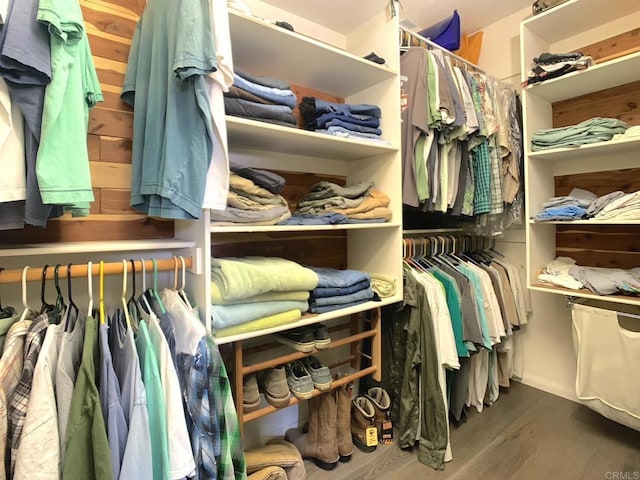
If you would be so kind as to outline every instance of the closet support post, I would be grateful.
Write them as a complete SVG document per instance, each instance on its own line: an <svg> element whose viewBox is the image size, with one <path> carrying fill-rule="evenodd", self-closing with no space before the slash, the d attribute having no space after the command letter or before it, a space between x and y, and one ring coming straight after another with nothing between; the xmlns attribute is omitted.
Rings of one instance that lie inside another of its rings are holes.
<svg viewBox="0 0 640 480"><path fill-rule="evenodd" d="M361 351L360 342L350 343L350 348L351 360L350 364L352 369L359 370L360 360L359 349ZM350 315L350 336L356 335L360 331L361 323L359 315Z"/></svg>
<svg viewBox="0 0 640 480"><path fill-rule="evenodd" d="M234 380L235 400L237 414L241 436L245 435L244 434L243 389L243 346L242 341L236 341L234 344L234 369L233 376Z"/></svg>
<svg viewBox="0 0 640 480"><path fill-rule="evenodd" d="M372 361L371 359L372 366L376 368L372 376L373 380L380 381L382 380L381 372L382 374L382 347L381 324L381 308L376 308L371 311L372 317L370 321L371 323L371 329L375 331L375 335L371 339L371 351Z"/></svg>

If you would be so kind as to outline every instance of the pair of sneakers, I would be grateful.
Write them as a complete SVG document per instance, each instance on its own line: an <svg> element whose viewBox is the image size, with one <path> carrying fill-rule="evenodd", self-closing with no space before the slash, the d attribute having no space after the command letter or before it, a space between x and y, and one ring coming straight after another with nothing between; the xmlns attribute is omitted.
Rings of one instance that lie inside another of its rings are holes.
<svg viewBox="0 0 640 480"><path fill-rule="evenodd" d="M325 366L314 356L308 356L306 358L289 363L285 365L286 376L290 391L299 399L308 399L312 397L315 388L321 391L327 391L331 389L332 377L329 368Z"/></svg>
<svg viewBox="0 0 640 480"><path fill-rule="evenodd" d="M327 348L331 341L327 327L321 323L278 332L273 335L276 341L302 352L308 353L312 352L316 349L323 349Z"/></svg>

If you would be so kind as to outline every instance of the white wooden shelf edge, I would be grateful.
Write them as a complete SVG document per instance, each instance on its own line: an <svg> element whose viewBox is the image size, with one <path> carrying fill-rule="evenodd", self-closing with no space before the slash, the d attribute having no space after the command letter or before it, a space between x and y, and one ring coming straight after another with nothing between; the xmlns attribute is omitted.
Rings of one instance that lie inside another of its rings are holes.
<svg viewBox="0 0 640 480"><path fill-rule="evenodd" d="M15 257L37 255L86 253L111 252L122 252L152 250L163 250L187 248L195 247L195 242L176 239L159 239L154 240L105 241L85 242L46 243L38 244L24 244L16 246L12 246L0 247L0 257Z"/></svg>
<svg viewBox="0 0 640 480"><path fill-rule="evenodd" d="M384 223L348 224L326 225L284 225L262 226L241 225L233 226L224 226L212 224L210 229L211 233L219 234L232 233L282 232L297 232L320 231L328 231L386 229L391 229L400 228L400 224L392 222Z"/></svg>
<svg viewBox="0 0 640 480"><path fill-rule="evenodd" d="M570 159L579 156L619 153L638 151L640 148L640 137L622 139L588 144L573 148L558 148L536 151L531 151L526 154L531 160L539 160L560 161L566 159Z"/></svg>
<svg viewBox="0 0 640 480"><path fill-rule="evenodd" d="M636 297L616 295L600 295L580 290L574 290L558 287L535 285L529 285L529 289L532 290L546 293L550 293L565 296L569 296L604 301L608 302L640 306L640 298Z"/></svg>
<svg viewBox="0 0 640 480"><path fill-rule="evenodd" d="M640 220L618 220L620 221L612 220L608 221L592 220L584 220L562 221L536 222L533 220L529 220L530 225L542 225L546 224L551 225L613 225L640 225Z"/></svg>
<svg viewBox="0 0 640 480"><path fill-rule="evenodd" d="M400 296L385 298L378 302L368 302L348 308L341 309L326 313L314 315L308 315L295 322L271 328L235 335L218 338L214 337L215 342L219 345L245 340L299 327L313 324L363 312L402 301Z"/></svg>

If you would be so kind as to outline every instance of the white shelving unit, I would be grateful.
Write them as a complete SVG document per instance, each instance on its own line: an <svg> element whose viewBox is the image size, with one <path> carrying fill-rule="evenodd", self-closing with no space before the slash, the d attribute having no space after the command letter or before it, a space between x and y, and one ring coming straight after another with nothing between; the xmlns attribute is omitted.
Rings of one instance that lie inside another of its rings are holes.
<svg viewBox="0 0 640 480"><path fill-rule="evenodd" d="M531 139L536 131L552 127L552 103L569 99L636 81L640 78L640 53L632 53L586 69L522 89L526 158L525 167L526 189L526 211L529 218L541 210L543 202L555 194L554 177L575 174L610 171L638 167L639 139L605 142L573 148L560 148L534 152L530 151ZM521 23L521 70L524 80L533 58L543 52L569 51L608 37L599 38L601 25L607 23L610 32L621 18L640 14L640 3L635 0L572 0ZM614 295L602 297L587 291L576 291L542 285L537 282L538 271L556 256L556 225L590 225L597 229L599 225L640 225L637 221L601 221L547 222L537 223L530 220L526 223L527 273L529 288L538 291L589 298L599 298L614 302L640 305L640 299ZM621 185L611 185L611 191L621 189ZM588 42L583 41L587 33L590 37ZM593 116L599 116L595 110Z"/></svg>

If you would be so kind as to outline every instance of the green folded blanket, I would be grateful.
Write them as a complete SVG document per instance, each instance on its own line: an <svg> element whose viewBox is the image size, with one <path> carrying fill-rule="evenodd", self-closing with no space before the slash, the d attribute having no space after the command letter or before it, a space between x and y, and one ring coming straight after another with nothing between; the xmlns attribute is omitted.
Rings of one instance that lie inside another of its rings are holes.
<svg viewBox="0 0 640 480"><path fill-rule="evenodd" d="M275 291L269 292L237 300L226 300L222 297L216 283L212 282L211 289L211 303L214 305L230 305L242 303L256 303L276 301L307 301L310 295L310 291L302 290L279 292Z"/></svg>
<svg viewBox="0 0 640 480"><path fill-rule="evenodd" d="M299 310L291 310L262 318L242 324L230 327L214 330L214 335L217 338L241 334L274 327L294 322L302 317L302 312Z"/></svg>
<svg viewBox="0 0 640 480"><path fill-rule="evenodd" d="M217 289L216 294L225 301L239 300L273 291L279 292L288 291L313 290L317 286L318 278L316 273L292 261L276 257L242 257L240 258L212 258L211 271L212 283Z"/></svg>

